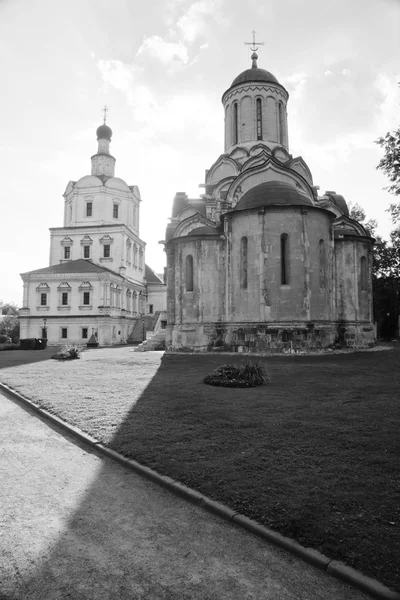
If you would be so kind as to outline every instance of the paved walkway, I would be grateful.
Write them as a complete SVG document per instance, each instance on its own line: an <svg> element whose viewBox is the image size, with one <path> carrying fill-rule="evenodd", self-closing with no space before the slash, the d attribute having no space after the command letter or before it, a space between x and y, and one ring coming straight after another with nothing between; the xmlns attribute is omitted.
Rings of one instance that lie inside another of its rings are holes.
<svg viewBox="0 0 400 600"><path fill-rule="evenodd" d="M110 460L88 451L0 394L0 598L10 600L95 600L134 600L138 599L203 600L269 600L368 600L368 596L349 587L343 583L246 532L190 504Z"/></svg>

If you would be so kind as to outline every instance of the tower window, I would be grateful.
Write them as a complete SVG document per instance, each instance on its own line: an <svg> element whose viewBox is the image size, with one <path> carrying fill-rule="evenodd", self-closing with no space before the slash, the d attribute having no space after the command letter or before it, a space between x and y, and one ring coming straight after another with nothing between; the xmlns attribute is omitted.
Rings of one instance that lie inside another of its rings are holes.
<svg viewBox="0 0 400 600"><path fill-rule="evenodd" d="M233 144L237 144L238 142L238 105L236 101L233 105Z"/></svg>
<svg viewBox="0 0 400 600"><path fill-rule="evenodd" d="M320 281L319 284L320 288L325 288L326 286L326 266L325 251L325 247L324 240L321 239L319 242L319 277Z"/></svg>
<svg viewBox="0 0 400 600"><path fill-rule="evenodd" d="M86 205L86 215L87 217L91 217L92 215L92 202L87 202Z"/></svg>
<svg viewBox="0 0 400 600"><path fill-rule="evenodd" d="M86 291L84 292L83 293L83 305L90 305L90 292Z"/></svg>
<svg viewBox="0 0 400 600"><path fill-rule="evenodd" d="M103 247L103 257L105 258L109 258L110 256L110 246L109 244L105 244Z"/></svg>
<svg viewBox="0 0 400 600"><path fill-rule="evenodd" d="M240 260L240 285L242 289L247 289L248 285L248 240L246 236L241 239L241 246L240 251L241 249Z"/></svg>
<svg viewBox="0 0 400 600"><path fill-rule="evenodd" d="M65 246L64 249L64 259L70 259L70 246Z"/></svg>
<svg viewBox="0 0 400 600"><path fill-rule="evenodd" d="M281 285L289 285L289 240L288 235L285 233L280 236L281 264Z"/></svg>
<svg viewBox="0 0 400 600"><path fill-rule="evenodd" d="M360 262L360 276L361 290L363 291L367 291L368 289L368 275L367 264L367 260L365 256L362 256Z"/></svg>
<svg viewBox="0 0 400 600"><path fill-rule="evenodd" d="M46 306L47 304L47 293L41 293L41 300L40 302L41 306Z"/></svg>
<svg viewBox="0 0 400 600"><path fill-rule="evenodd" d="M117 219L118 217L118 204L113 204L113 218Z"/></svg>
<svg viewBox="0 0 400 600"><path fill-rule="evenodd" d="M283 106L281 102L279 102L278 105L278 109L279 129L279 140L281 144L284 144L284 132L285 128L284 117L284 113Z"/></svg>
<svg viewBox="0 0 400 600"><path fill-rule="evenodd" d="M90 246L85 246L83 247L84 253L84 258L86 259L90 258Z"/></svg>
<svg viewBox="0 0 400 600"><path fill-rule="evenodd" d="M260 98L259 97L256 101L256 110L257 130L257 140L262 140L262 102Z"/></svg>
<svg viewBox="0 0 400 600"><path fill-rule="evenodd" d="M186 258L186 291L193 291L194 286L193 283L194 278L193 275L193 257L189 254Z"/></svg>

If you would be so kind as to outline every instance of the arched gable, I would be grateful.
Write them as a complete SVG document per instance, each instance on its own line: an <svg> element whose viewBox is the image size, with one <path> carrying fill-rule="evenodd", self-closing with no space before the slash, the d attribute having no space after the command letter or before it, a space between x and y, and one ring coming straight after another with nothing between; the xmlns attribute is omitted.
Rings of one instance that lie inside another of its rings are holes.
<svg viewBox="0 0 400 600"><path fill-rule="evenodd" d="M333 225L334 230L335 234L343 235L344 236L349 235L361 237L367 237L372 240L371 236L367 230L358 222L342 214L341 216L334 220Z"/></svg>
<svg viewBox="0 0 400 600"><path fill-rule="evenodd" d="M315 201L313 191L311 187L305 179L295 171L285 168L282 164L272 157L268 156L264 152L263 156L257 156L248 160L240 174L234 181L229 188L226 200L234 204L238 201L242 195L252 188L262 183L270 181L280 181L296 187L306 194L314 205Z"/></svg>
<svg viewBox="0 0 400 600"><path fill-rule="evenodd" d="M176 228L173 234L173 238L183 237L188 235L195 230L201 228L205 226L212 227L216 229L216 224L211 220L205 217L198 212L195 214L180 222Z"/></svg>
<svg viewBox="0 0 400 600"><path fill-rule="evenodd" d="M229 157L234 160L240 162L241 164L245 158L246 160L249 155L248 151L243 147L235 147L235 149L230 153Z"/></svg>
<svg viewBox="0 0 400 600"><path fill-rule="evenodd" d="M212 194L212 199L219 199L222 191L228 191L229 188L232 183L235 179L236 178L235 176L231 176L223 179L218 182L213 189Z"/></svg>
<svg viewBox="0 0 400 600"><path fill-rule="evenodd" d="M221 155L208 171L206 179L206 184L217 183L222 179L231 176L235 176L238 174L239 170L238 166L234 160L227 156Z"/></svg>
<svg viewBox="0 0 400 600"><path fill-rule="evenodd" d="M262 143L260 143L253 146L252 147L250 151L250 156L256 156L264 152L269 155L273 154L272 153L269 147Z"/></svg>
<svg viewBox="0 0 400 600"><path fill-rule="evenodd" d="M313 180L311 172L308 166L301 156L300 156L291 160L284 165L297 172L312 186L313 184Z"/></svg>
<svg viewBox="0 0 400 600"><path fill-rule="evenodd" d="M281 146L277 146L273 151L273 156L278 160L283 163L285 163L290 159L290 155L286 149Z"/></svg>

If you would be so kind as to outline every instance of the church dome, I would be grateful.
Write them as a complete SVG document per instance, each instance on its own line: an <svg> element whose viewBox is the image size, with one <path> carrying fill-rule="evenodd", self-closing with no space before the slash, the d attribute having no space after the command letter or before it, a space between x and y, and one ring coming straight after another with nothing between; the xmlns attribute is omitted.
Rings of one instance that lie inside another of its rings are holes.
<svg viewBox="0 0 400 600"><path fill-rule="evenodd" d="M279 83L275 76L267 70L256 67L251 68L246 70L239 74L232 82L231 87L235 86L242 83L254 82L258 82L271 83L279 84Z"/></svg>
<svg viewBox="0 0 400 600"><path fill-rule="evenodd" d="M110 127L105 124L102 124L102 125L98 127L97 132L96 130L97 139L106 139L110 141L111 141L112 131Z"/></svg>
<svg viewBox="0 0 400 600"><path fill-rule="evenodd" d="M276 181L271 181L260 184L249 190L245 193L236 206L234 210L243 210L272 205L287 205L314 206L309 197L299 189L287 183Z"/></svg>

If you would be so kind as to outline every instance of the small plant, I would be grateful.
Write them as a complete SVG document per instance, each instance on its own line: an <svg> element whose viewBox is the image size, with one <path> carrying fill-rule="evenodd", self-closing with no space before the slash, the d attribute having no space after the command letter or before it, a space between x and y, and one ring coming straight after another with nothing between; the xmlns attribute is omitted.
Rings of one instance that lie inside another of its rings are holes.
<svg viewBox="0 0 400 600"><path fill-rule="evenodd" d="M80 359L81 355L82 347L75 345L66 345L58 352L52 356L53 359L60 360L67 360Z"/></svg>
<svg viewBox="0 0 400 600"><path fill-rule="evenodd" d="M239 388L250 387L254 387L268 383L270 380L265 368L261 363L253 363L249 360L246 361L237 366L230 364L225 364L218 368L211 374L205 377L203 382L209 385L228 387L235 387Z"/></svg>

